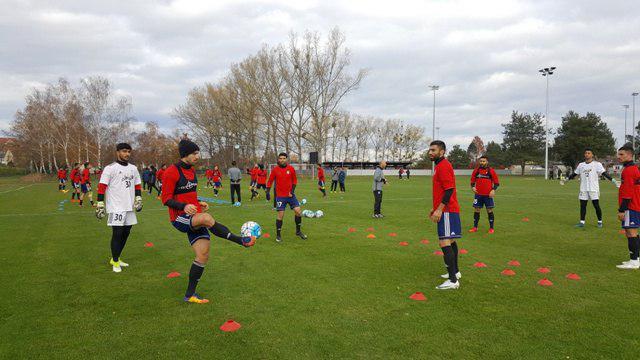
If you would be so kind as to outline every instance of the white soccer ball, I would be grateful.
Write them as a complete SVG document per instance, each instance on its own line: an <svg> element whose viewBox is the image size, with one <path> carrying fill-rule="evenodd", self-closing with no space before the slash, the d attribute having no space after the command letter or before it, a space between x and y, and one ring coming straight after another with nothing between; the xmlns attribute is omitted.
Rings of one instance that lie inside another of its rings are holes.
<svg viewBox="0 0 640 360"><path fill-rule="evenodd" d="M317 210L315 213L315 217L320 218L324 216L324 212L321 210Z"/></svg>
<svg viewBox="0 0 640 360"><path fill-rule="evenodd" d="M257 223L253 221L248 221L243 224L240 232L242 236L254 236L258 239L261 235L261 226Z"/></svg>
<svg viewBox="0 0 640 360"><path fill-rule="evenodd" d="M308 218L312 218L316 215L313 211L309 210L304 210L302 213L303 216Z"/></svg>
<svg viewBox="0 0 640 360"><path fill-rule="evenodd" d="M300 205L305 205L307 202L306 198L303 198L300 203L302 204Z"/></svg>

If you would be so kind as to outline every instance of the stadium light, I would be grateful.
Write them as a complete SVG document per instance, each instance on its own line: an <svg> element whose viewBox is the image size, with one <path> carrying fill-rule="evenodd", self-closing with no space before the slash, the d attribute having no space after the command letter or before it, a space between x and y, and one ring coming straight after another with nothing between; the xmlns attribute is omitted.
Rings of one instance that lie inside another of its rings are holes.
<svg viewBox="0 0 640 360"><path fill-rule="evenodd" d="M549 100L549 78L555 71L556 67L549 67L538 70L546 79L546 99L545 122L545 180L548 180L548 159L549 137L549 122L548 118Z"/></svg>
<svg viewBox="0 0 640 360"><path fill-rule="evenodd" d="M435 135L436 112L435 108L436 104L436 91L439 90L439 85L429 85L429 87L433 92L433 105L432 126L432 141L436 140ZM435 163L432 162L432 175L435 169Z"/></svg>
<svg viewBox="0 0 640 360"><path fill-rule="evenodd" d="M632 134L632 147L634 151L633 152L633 159L635 162L635 152L636 154L635 147L636 130L635 113L635 100L639 93L635 92L631 94L632 96L632 127L633 125Z"/></svg>
<svg viewBox="0 0 640 360"><path fill-rule="evenodd" d="M621 106L625 109L624 124L624 136L623 140L622 145L626 144L627 130L627 114L629 107L628 103Z"/></svg>

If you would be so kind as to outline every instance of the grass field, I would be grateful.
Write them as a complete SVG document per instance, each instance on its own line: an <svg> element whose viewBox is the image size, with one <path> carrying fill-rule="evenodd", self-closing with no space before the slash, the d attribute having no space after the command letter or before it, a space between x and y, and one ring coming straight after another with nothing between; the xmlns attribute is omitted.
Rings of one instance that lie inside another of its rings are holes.
<svg viewBox="0 0 640 360"><path fill-rule="evenodd" d="M1 297L0 302L0 353L3 358L264 358L293 359L316 358L415 358L444 359L459 358L614 359L639 357L640 272L616 270L615 265L628 258L625 239L616 220L616 188L608 183L601 183L605 228L596 229L594 209L589 208L585 230L573 228L578 216L577 181L563 186L537 178L505 177L497 194L496 235L486 235L487 221L483 212L479 234L465 234L459 244L469 252L459 258L463 276L460 290L440 292L434 290L444 270L442 257L432 253L438 250L435 225L425 220L430 207L431 178L415 177L408 181L392 179L384 194L382 221L371 218L372 199L370 179L351 177L347 181L348 192L322 199L310 180L298 187L298 198L307 197L307 209L323 209L324 219L305 219L303 227L310 239L305 242L294 238L293 212L286 212L283 243L261 238L254 248L245 249L221 239L212 240L212 256L197 290L212 301L206 305L191 305L181 302L193 256L184 234L179 233L169 224L167 212L156 199L145 195L145 204L122 257L132 265L116 275L108 265L110 230L94 217L91 207L82 209L67 202L60 211L58 202L71 196L57 192L55 183L20 184L17 178L0 178ZM273 235L275 214L263 199L235 208L228 205L214 205L210 211L216 219L237 231L244 221L255 220ZM471 198L467 177L457 178L464 230L472 223ZM217 328L229 318L243 324L238 332L224 333ZM408 297L417 290L425 293L428 301L414 301ZM555 284L551 287L540 287L536 282L546 276ZM514 268L516 275L511 277L500 275L505 268ZM565 279L567 273L579 273L580 281ZM367 227L373 227L376 239L367 239ZM174 270L183 274L170 280L165 276ZM535 269L545 266L552 272L540 275ZM486 262L487 268L472 267L476 261ZM506 264L515 258L522 266L511 267ZM212 196L210 190L200 190L202 196ZM144 247L145 242L153 242L155 247Z"/></svg>

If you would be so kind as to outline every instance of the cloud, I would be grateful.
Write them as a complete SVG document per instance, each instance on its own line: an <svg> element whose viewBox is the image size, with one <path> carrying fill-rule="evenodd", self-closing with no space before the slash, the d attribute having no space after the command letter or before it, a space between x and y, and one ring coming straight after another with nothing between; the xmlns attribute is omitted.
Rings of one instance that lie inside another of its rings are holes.
<svg viewBox="0 0 640 360"><path fill-rule="evenodd" d="M137 121L158 121L163 129L170 130L176 126L170 111L183 102L189 89L207 82L215 82L226 74L230 65L257 51L264 44L274 45L286 41L290 31L302 32L307 29L325 33L337 25L345 32L347 43L353 54L352 69L367 68L371 71L359 89L345 100L343 108L356 113L401 119L431 129L433 95L427 85L438 84L441 88L436 94L436 121L444 141L466 145L476 134L487 140L501 140L501 123L507 122L512 110L531 112L544 112L545 79L536 72L539 68L552 65L559 68L550 81L550 125L556 128L562 115L571 109L581 112L592 111L602 115L618 138L622 138L624 119L622 105L631 103L630 92L640 90L640 9L624 1L529 1L503 0L482 2L473 0L432 1L409 0L396 2L363 0L343 1L286 0L220 1L120 1L98 2L8 0L0 16L0 79L0 129L5 129L31 87L39 87L62 76L74 81L86 76L100 74L110 78L120 93L131 96Z"/></svg>

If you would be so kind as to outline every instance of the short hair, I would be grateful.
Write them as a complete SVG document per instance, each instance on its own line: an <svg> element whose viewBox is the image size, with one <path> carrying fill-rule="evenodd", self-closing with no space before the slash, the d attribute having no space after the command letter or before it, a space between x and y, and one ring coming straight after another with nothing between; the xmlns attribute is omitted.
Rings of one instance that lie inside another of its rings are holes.
<svg viewBox="0 0 640 360"><path fill-rule="evenodd" d="M487 156L485 155L483 155L479 157L479 159L483 159L483 158L487 160L488 161L489 160Z"/></svg>
<svg viewBox="0 0 640 360"><path fill-rule="evenodd" d="M278 157L285 156L283 157L288 158L288 156L286 152L282 152L278 154Z"/></svg>
<svg viewBox="0 0 640 360"><path fill-rule="evenodd" d="M79 165L78 161L77 163L76 161L73 166L74 166L74 167Z"/></svg>
<svg viewBox="0 0 640 360"><path fill-rule="evenodd" d="M118 143L116 146L116 151L121 151L119 150L127 149L131 151L132 149L131 145L123 142L124 143Z"/></svg>
<svg viewBox="0 0 640 360"><path fill-rule="evenodd" d="M589 147L586 147L584 150L584 152L589 151L593 153L594 153L593 149Z"/></svg>
<svg viewBox="0 0 640 360"><path fill-rule="evenodd" d="M439 140L435 140L430 143L430 146L437 146L441 149L446 151L446 145L443 141Z"/></svg>
<svg viewBox="0 0 640 360"><path fill-rule="evenodd" d="M623 151L632 152L634 151L632 145L628 144L626 144L624 145L617 150L619 151Z"/></svg>
<svg viewBox="0 0 640 360"><path fill-rule="evenodd" d="M318 164L316 165L321 167L323 165L320 163L316 163Z"/></svg>
<svg viewBox="0 0 640 360"><path fill-rule="evenodd" d="M231 165L232 164L234 167L236 165L236 161L232 161Z"/></svg>
<svg viewBox="0 0 640 360"><path fill-rule="evenodd" d="M260 169L264 169L264 165L262 164L260 164L258 165Z"/></svg>
<svg viewBox="0 0 640 360"><path fill-rule="evenodd" d="M89 162L85 162L84 165L85 167L89 165L91 163Z"/></svg>

